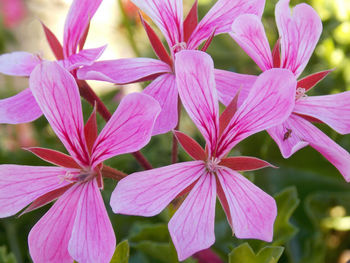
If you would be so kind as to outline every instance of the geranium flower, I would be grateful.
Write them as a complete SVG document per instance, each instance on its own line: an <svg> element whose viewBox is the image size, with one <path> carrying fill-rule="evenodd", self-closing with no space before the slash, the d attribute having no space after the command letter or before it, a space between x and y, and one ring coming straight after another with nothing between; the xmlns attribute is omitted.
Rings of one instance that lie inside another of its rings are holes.
<svg viewBox="0 0 350 263"><path fill-rule="evenodd" d="M350 156L348 152L337 144L310 122L325 123L341 134L346 134L350 132L350 109L350 91L332 95L320 96L307 96L306 93L327 75L332 70L328 70L311 75L299 80L295 94L295 106L291 115L284 123L268 130L268 132L278 145L283 156L287 158L303 147L309 145L318 151L334 165L344 177L346 181L350 181ZM263 71L273 68L281 67L290 70L298 78L306 66L314 50L322 31L322 25L321 20L315 11L308 4L300 4L295 7L292 15L289 6L289 0L280 0L276 6L276 21L280 36L279 40L272 53L269 46L260 18L254 15L242 15L233 22L231 35ZM222 103L228 104L230 99L234 96L237 89L231 89L230 94ZM281 55L279 49L281 47Z"/></svg>
<svg viewBox="0 0 350 263"><path fill-rule="evenodd" d="M26 13L26 9L24 4L22 0L0 0L0 11L2 18L4 26L8 28L11 28L17 25L24 17Z"/></svg>
<svg viewBox="0 0 350 263"><path fill-rule="evenodd" d="M31 75L30 82L30 88L40 108L48 120L52 128L69 152L70 156L53 150L38 148L29 148L29 150L43 159L58 166L42 166L0 165L0 217L7 217L15 214L31 203L24 212L29 212L58 198L54 204L32 229L29 235L29 246L30 254L34 262L73 262L73 259L79 262L109 262L114 252L116 242L114 232L106 211L100 191L103 187L103 161L117 155L133 152L138 150L147 144L150 139L155 120L160 111L159 103L148 95L133 93L124 98L118 108L99 135L97 135L96 117L95 110L85 126L84 125L80 97L75 79L69 72L55 62L44 62L35 68Z"/></svg>
<svg viewBox="0 0 350 263"><path fill-rule="evenodd" d="M182 0L133 0L131 1L150 17L158 27L164 35L170 50L170 56L162 43L147 22L143 21L143 23L153 48L159 60L147 58L141 58L123 59L97 62L90 66L84 67L78 71L77 75L79 79L101 80L119 84L124 84L150 80L154 80L143 92L157 99L162 107L162 111L156 123L153 134L159 134L167 132L174 128L178 122L178 92L175 80L175 73L173 66L176 53L182 49L195 50L203 41L208 40L203 49L207 48L213 36L222 33L227 33L230 29L232 23L240 14L249 13L261 16L265 5L265 0L219 0L199 23L197 15L197 0L185 20L183 20L183 7ZM229 83L233 83L238 79L242 82L242 75L218 70L216 76L219 85L223 85L223 90ZM255 82L255 77L243 78L250 85Z"/></svg>
<svg viewBox="0 0 350 263"><path fill-rule="evenodd" d="M66 19L64 31L63 47L52 32L43 24L44 31L49 44L55 56L60 64L64 66L67 70L71 71L83 65L91 65L103 52L106 46L92 49L83 49L88 32L90 20L93 16L98 8L102 0L91 1L87 0L75 0L72 5ZM29 88L26 89L13 97L0 100L0 123L15 124L29 122L41 117L42 113L33 96ZM15 76L20 76L29 77L34 68L42 62L42 59L37 55L26 52L15 52L11 53L0 55L0 73Z"/></svg>
<svg viewBox="0 0 350 263"><path fill-rule="evenodd" d="M181 99L185 108L205 139L206 143L206 150L188 136L180 132L174 132L184 148L195 161L179 163L164 167L132 174L121 180L118 184L112 195L110 203L115 213L145 216L153 216L159 213L176 197L189 192L185 200L169 222L169 231L178 253L179 260L183 260L195 253L211 246L214 242L214 223L216 196L217 194L225 211L230 225L238 238L252 238L271 241L273 236L273 225L276 215L276 205L273 199L236 171L254 170L270 166L266 161L251 157L226 157L231 149L243 139L253 134L283 122L290 114L294 104L293 94L295 90L296 81L293 75L288 70L280 69L273 69L262 74L256 81L244 103L236 110L236 98L219 118L219 109L218 98L215 86L213 62L208 54L198 51L182 51L176 55L175 67L177 83Z"/></svg>

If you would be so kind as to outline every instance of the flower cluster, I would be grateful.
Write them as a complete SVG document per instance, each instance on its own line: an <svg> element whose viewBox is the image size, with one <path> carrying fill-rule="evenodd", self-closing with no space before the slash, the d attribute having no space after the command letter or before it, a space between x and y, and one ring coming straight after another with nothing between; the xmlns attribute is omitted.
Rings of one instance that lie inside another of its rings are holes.
<svg viewBox="0 0 350 263"><path fill-rule="evenodd" d="M311 57L322 31L322 26L319 16L309 5L299 4L291 11L288 0L279 0L275 8L276 21L280 37L272 52L261 21L265 0L219 0L198 23L197 0L184 20L182 0L131 0L134 4L150 17L163 34L168 45L167 49L153 29L141 16L141 20L158 59L144 58L132 58L103 61L97 61L106 47L84 49L90 21L103 0L74 0L66 20L62 45L51 31L43 24L45 35L57 61L48 61L39 56L22 51L0 55L0 72L8 75L29 77L29 88L12 97L0 100L0 122L10 124L30 122L44 115L70 155L50 149L36 147L26 149L54 166L0 165L0 217L12 216L24 209L23 214L55 201L53 205L32 229L28 238L30 254L34 262L109 262L115 250L116 238L101 195L104 177L111 177L119 181L111 196L110 205L115 213L150 217L159 213L178 197L185 197L167 226L180 260L184 260L197 252L212 246L215 241L214 229L216 196L221 204L236 238L251 238L271 242L273 238L273 227L277 212L275 200L239 173L274 166L264 160L245 156L229 156L230 151L240 142L253 134L266 130L280 148L283 157L287 158L308 144L318 151L336 167L346 180L350 181L350 154L314 126L312 122L327 124L340 134L350 133L350 118L346 114L350 109L350 92L323 96L307 96L307 92L332 71L328 70L297 80ZM146 145L151 137L172 131L175 137L193 161L176 163L127 175L102 163L106 160L125 153L132 153L146 169L152 167L138 151ZM264 72L256 76L215 69L212 58L205 52L215 35L228 33ZM151 81L143 92L130 94L123 98L115 112L111 115L101 100L88 85L86 80L97 80L120 84ZM179 120L178 111L182 104L207 143L204 148L192 138L176 129ZM82 112L81 96L89 102L95 109L85 124ZM97 112L108 122L98 135L96 120ZM220 115L219 102L226 106Z"/></svg>

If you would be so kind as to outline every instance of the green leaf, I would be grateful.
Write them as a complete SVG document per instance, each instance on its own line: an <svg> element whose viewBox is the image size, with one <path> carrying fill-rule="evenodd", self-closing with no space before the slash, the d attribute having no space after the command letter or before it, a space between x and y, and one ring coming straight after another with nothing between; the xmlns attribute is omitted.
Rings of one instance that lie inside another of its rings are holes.
<svg viewBox="0 0 350 263"><path fill-rule="evenodd" d="M129 245L128 240L124 240L124 241L118 244L116 248L115 252L110 262L111 263L128 263L129 259Z"/></svg>
<svg viewBox="0 0 350 263"><path fill-rule="evenodd" d="M243 263L241 262L248 263L277 263L282 254L284 249L283 247L273 246L268 246L261 249L256 255L253 250L248 243L245 243L241 245L232 250L230 254L229 255L229 263Z"/></svg>
<svg viewBox="0 0 350 263"><path fill-rule="evenodd" d="M15 263L17 262L15 256L11 253L7 253L7 248L5 246L1 246L0 249L0 263Z"/></svg>

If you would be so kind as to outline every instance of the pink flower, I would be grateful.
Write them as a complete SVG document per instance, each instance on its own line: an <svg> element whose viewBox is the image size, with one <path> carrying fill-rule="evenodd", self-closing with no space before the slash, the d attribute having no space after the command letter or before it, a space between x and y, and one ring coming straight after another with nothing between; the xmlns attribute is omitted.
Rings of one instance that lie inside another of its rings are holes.
<svg viewBox="0 0 350 263"><path fill-rule="evenodd" d="M106 46L98 48L82 50L87 36L90 20L94 15L102 0L91 1L87 0L75 0L72 5L66 19L64 33L63 47L52 32L42 23L44 31L49 44L55 56L60 64L70 71L84 65L89 65L99 58ZM36 102L29 88L12 97L0 100L0 123L16 124L33 121L41 116L42 112ZM37 65L41 64L42 60L38 55L25 52L15 52L11 53L0 55L0 73L15 76L23 76L28 77Z"/></svg>
<svg viewBox="0 0 350 263"><path fill-rule="evenodd" d="M269 166L267 162L251 157L226 157L231 149L243 139L253 134L281 123L288 117L294 105L294 101L292 97L296 84L295 78L288 70L280 69L272 69L259 76L247 98L236 112L236 98L219 118L219 109L218 98L215 86L213 63L209 55L199 51L182 51L176 55L175 67L176 73L176 80L184 107L206 140L206 150L188 136L180 132L176 132L177 137L185 149L195 161L174 164L169 166L132 174L120 181L112 195L110 203L115 213L146 216L153 216L159 213L176 197L189 192L185 200L169 222L169 230L173 241L178 253L179 260L183 260L195 253L211 246L215 241L214 230L215 204L217 194L226 213L228 221L238 238L252 238L271 241L273 234L273 225L276 215L276 205L274 199L253 184L236 171L254 170Z"/></svg>
<svg viewBox="0 0 350 263"><path fill-rule="evenodd" d="M306 93L327 75L331 70L311 75L299 80L295 94L295 106L291 115L285 122L267 130L278 145L283 156L287 158L303 147L309 145L318 151L337 168L347 181L350 181L350 154L314 126L311 122L325 123L341 134L346 134L350 132L350 92L324 96L307 96ZM309 5L300 4L295 7L292 15L289 6L289 0L280 0L276 6L276 21L280 35L280 39L272 54L260 18L254 15L245 14L237 18L233 23L231 35L263 71L276 67L288 69L298 78L306 66L312 54L322 32L322 23L316 12ZM222 102L227 105L238 89L232 88L227 94L232 93ZM279 49L281 47L281 55Z"/></svg>
<svg viewBox="0 0 350 263"><path fill-rule="evenodd" d="M144 20L143 23L154 50L159 59L141 58L123 59L97 62L92 65L79 69L77 74L79 79L89 79L107 81L119 84L124 84L150 80L154 81L143 91L158 100L162 108L162 111L156 123L153 134L159 134L167 132L174 128L177 124L178 120L178 92L175 80L175 74L173 67L175 57L175 53L183 49L194 50L204 41L207 40L204 50L215 34L228 33L232 23L240 14L249 13L261 16L265 4L265 0L219 0L199 23L197 15L197 0L185 20L183 20L183 7L182 0L133 0L131 1L150 17L162 32L168 44L171 54L170 56L167 51L155 33ZM241 75L229 72L222 71L218 71L217 76L219 85L225 86L233 82L237 79L241 81ZM255 82L255 77L243 78L250 85Z"/></svg>
<svg viewBox="0 0 350 263"><path fill-rule="evenodd" d="M6 28L11 28L17 25L24 17L26 13L26 9L24 4L22 0L0 0L0 7L1 15L3 18L3 22Z"/></svg>
<svg viewBox="0 0 350 263"><path fill-rule="evenodd" d="M73 262L73 259L79 262L109 262L114 252L116 242L114 232L106 211L99 189L103 188L103 181L101 171L103 161L117 155L133 152L138 150L149 142L155 120L160 111L159 103L149 96L135 93L128 96L121 102L118 108L99 135L97 135L96 116L94 112L84 127L81 103L78 88L75 80L71 74L55 62L44 62L35 68L31 75L30 82L30 88L40 108L48 120L52 128L65 146L71 156L53 150L38 148L30 148L29 150L43 159L59 166L40 167L15 165L0 165L0 217L7 217L15 214L31 203L24 212L28 212L59 198L52 207L39 221L33 228L29 235L29 248L31 256L34 262Z"/></svg>

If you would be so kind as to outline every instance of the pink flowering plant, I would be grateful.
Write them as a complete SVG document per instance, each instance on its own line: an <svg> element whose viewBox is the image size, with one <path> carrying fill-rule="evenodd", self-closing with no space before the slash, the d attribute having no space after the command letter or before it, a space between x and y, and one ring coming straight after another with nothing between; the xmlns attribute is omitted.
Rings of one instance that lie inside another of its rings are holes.
<svg viewBox="0 0 350 263"><path fill-rule="evenodd" d="M73 0L66 18L62 43L42 21L43 34L56 59L50 62L40 55L17 51L0 55L0 73L16 78L26 77L28 85L16 95L8 86L0 92L0 219L0 262L71 263L179 262L218 263L298 263L347 262L350 258L346 252L349 243L348 230L350 164L349 145L344 135L350 131L350 94L343 83L334 80L339 70L320 60L316 63L313 55L318 43L323 46L321 18L310 4L285 0L272 1L258 0L219 0L205 4L195 0L141 0L119 1L123 23L133 47L138 46L132 33L144 31L145 45L151 47L157 58L138 57L99 59L108 46L89 49L84 48L102 0ZM144 83L143 91L118 96L118 102L114 99L118 88L102 96L89 80L114 83L127 92L130 83ZM4 19L20 19L23 15L22 1L13 1L12 12L1 9ZM8 1L0 1L0 6L10 6ZM271 49L269 39L275 41Z"/></svg>

